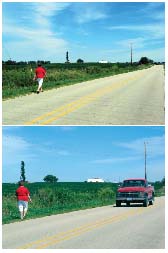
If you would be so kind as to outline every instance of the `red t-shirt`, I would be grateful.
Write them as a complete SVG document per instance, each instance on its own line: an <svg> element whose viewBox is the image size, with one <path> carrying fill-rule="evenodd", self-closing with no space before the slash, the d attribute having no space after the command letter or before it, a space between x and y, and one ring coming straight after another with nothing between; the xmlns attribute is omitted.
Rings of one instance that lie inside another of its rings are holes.
<svg viewBox="0 0 168 253"><path fill-rule="evenodd" d="M36 73L36 77L39 78L44 78L46 74L46 70L42 67L37 67L35 73Z"/></svg>
<svg viewBox="0 0 168 253"><path fill-rule="evenodd" d="M29 190L25 187L24 186L20 186L16 191L17 200L19 201L20 200L24 201L28 201L28 195L30 194Z"/></svg>

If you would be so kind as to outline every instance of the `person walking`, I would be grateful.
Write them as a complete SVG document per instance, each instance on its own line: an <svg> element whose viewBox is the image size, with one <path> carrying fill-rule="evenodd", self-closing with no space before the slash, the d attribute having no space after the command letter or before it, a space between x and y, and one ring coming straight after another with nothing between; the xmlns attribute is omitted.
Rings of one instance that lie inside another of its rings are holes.
<svg viewBox="0 0 168 253"><path fill-rule="evenodd" d="M28 199L31 203L30 193L28 189L24 186L24 182L22 181L20 181L19 184L19 186L17 190L16 189L16 193L18 204L18 208L20 213L20 217L23 221L23 219L26 215L28 208Z"/></svg>
<svg viewBox="0 0 168 253"><path fill-rule="evenodd" d="M44 78L46 77L46 72L45 67L44 69L40 63L38 63L38 66L35 71L35 75L33 79L33 80L37 80L38 84L37 94L40 94L38 93L43 91L42 87Z"/></svg>

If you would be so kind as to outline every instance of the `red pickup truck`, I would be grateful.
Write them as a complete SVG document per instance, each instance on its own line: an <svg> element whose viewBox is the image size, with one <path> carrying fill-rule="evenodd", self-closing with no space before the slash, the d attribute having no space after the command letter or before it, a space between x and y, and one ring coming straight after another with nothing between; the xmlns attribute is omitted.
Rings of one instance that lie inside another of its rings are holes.
<svg viewBox="0 0 168 253"><path fill-rule="evenodd" d="M148 204L153 205L154 201L154 187L148 184L147 180L145 179L137 178L139 179L128 179L123 181L122 186L119 187L117 191L116 198L116 205L117 207L121 206L121 203L126 203L129 207L130 203L143 203L143 206L147 208Z"/></svg>

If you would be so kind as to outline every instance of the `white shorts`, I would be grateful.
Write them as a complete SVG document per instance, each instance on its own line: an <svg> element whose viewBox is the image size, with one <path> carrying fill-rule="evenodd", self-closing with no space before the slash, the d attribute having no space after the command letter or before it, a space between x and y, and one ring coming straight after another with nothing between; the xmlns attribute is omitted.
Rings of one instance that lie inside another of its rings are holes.
<svg viewBox="0 0 168 253"><path fill-rule="evenodd" d="M43 78L37 78L38 84L39 84L39 88L42 87L43 82Z"/></svg>
<svg viewBox="0 0 168 253"><path fill-rule="evenodd" d="M18 207L20 212L22 212L24 211L22 210L27 211L28 207L28 202L26 201L19 200L18 203Z"/></svg>

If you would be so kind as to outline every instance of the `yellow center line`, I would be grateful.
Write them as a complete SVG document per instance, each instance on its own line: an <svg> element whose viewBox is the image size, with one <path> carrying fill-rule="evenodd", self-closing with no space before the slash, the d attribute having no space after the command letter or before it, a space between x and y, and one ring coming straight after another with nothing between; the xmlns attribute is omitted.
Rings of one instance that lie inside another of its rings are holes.
<svg viewBox="0 0 168 253"><path fill-rule="evenodd" d="M78 109L85 105L89 104L90 103L94 100L97 99L111 91L121 87L122 86L128 84L129 81L131 81L135 80L139 78L140 74L137 74L132 77L127 78L126 80L120 81L115 83L110 86L103 88L99 89L95 92L89 94L69 103L55 109L38 117L37 117L32 120L25 123L24 125L31 125L35 124L46 125Z"/></svg>
<svg viewBox="0 0 168 253"><path fill-rule="evenodd" d="M47 248L47 247L52 245L69 239L75 237L99 227L109 224L113 223L113 222L122 220L137 214L140 214L150 209L152 206L147 207L149 208L142 208L144 207L134 209L127 212L123 214L118 215L105 219L96 221L67 231L59 233L53 236L47 237L45 237L42 239L26 244L21 247L18 248L22 249L27 249L32 247L38 249Z"/></svg>

